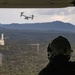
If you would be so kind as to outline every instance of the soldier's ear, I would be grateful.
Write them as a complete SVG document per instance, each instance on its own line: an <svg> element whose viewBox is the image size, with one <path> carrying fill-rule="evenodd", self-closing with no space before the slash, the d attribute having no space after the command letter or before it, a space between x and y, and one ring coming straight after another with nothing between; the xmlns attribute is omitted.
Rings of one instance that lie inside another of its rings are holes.
<svg viewBox="0 0 75 75"><path fill-rule="evenodd" d="M73 52L73 50L70 51Z"/></svg>
<svg viewBox="0 0 75 75"><path fill-rule="evenodd" d="M50 44L50 42L47 48L47 52L51 52L52 50Z"/></svg>

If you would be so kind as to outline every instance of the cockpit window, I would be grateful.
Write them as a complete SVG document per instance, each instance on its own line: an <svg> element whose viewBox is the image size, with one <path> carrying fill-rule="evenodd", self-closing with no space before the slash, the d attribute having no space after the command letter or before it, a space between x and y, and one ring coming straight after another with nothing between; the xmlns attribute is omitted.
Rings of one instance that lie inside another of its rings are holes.
<svg viewBox="0 0 75 75"><path fill-rule="evenodd" d="M1 34L0 41L0 74L3 75L37 75L42 68L46 66L48 62L47 49L48 44L52 42L52 40L58 36L63 36L67 38L71 44L71 45L73 52L72 56L70 60L74 61L75 59L74 51L75 47L75 8L73 7L67 7L65 8L0 8L0 36Z"/></svg>

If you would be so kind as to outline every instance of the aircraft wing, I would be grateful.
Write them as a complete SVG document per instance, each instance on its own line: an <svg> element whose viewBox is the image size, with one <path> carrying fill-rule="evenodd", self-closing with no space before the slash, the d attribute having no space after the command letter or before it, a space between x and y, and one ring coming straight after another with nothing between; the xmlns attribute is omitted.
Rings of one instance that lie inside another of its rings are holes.
<svg viewBox="0 0 75 75"><path fill-rule="evenodd" d="M0 0L0 8L60 8L64 7L73 6L75 5L75 0Z"/></svg>

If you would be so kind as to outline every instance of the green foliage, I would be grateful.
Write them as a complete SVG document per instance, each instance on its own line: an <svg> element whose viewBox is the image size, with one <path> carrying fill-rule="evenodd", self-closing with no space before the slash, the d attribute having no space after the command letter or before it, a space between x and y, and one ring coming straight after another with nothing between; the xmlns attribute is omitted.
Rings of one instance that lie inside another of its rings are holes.
<svg viewBox="0 0 75 75"><path fill-rule="evenodd" d="M0 75L37 75L41 69L45 67L46 66L48 62L47 55L47 47L48 43L56 37L60 35L61 35L67 38L70 42L74 51L75 47L75 33L61 33L63 32L59 33L60 32L56 33L58 32L44 31L45 32L41 31L33 31L35 32L28 31L22 30L24 31L16 30L4 30L5 35L6 33L5 38L6 36L5 42L5 46L0 46L0 53L4 54L3 55L2 64L2 66L0 66ZM37 44L35 43L39 43L40 47L38 48L40 48L38 52L36 46L30 44ZM75 57L73 53L71 60L75 60ZM75 51L74 52L75 54Z"/></svg>
<svg viewBox="0 0 75 75"><path fill-rule="evenodd" d="M45 47L47 47L41 44L40 46L40 50L38 51L37 52L37 47L35 46L33 46L29 44L29 45L21 43L20 44L18 43L19 44L14 43L16 44L11 45L13 44L2 46L0 46L0 51L3 55L3 62L1 67L0 68L0 73L6 75L37 75L40 70L44 67L47 62L48 61L44 59L47 59L46 54L46 52ZM41 54L42 53L44 54Z"/></svg>

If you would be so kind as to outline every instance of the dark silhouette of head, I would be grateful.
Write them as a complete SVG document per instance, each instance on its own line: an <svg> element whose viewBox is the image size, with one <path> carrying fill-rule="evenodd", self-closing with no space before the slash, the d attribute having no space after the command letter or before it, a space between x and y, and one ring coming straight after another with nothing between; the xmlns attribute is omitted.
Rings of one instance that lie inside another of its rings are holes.
<svg viewBox="0 0 75 75"><path fill-rule="evenodd" d="M47 48L48 55L48 59L51 61L54 61L52 60L57 61L61 61L59 62L65 61L69 61L69 60L71 56L71 52L72 52L70 43L69 42L66 38L62 36L59 36L56 38L50 43L49 44Z"/></svg>

